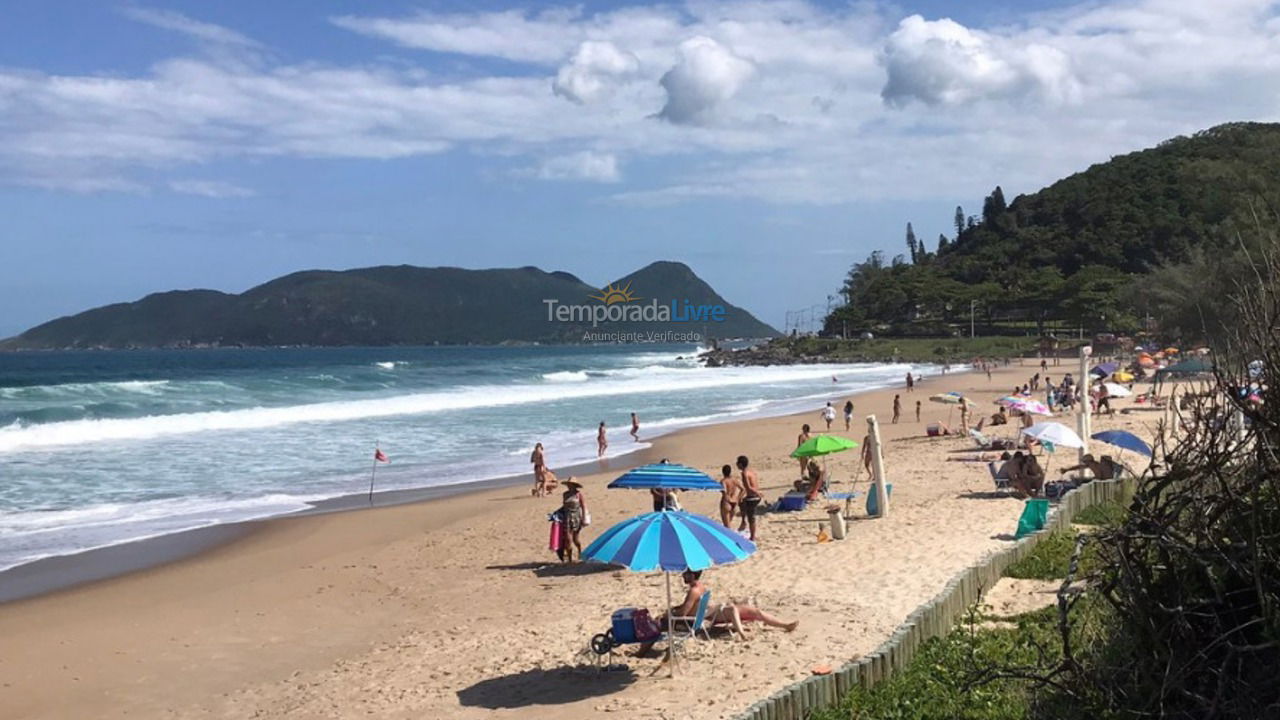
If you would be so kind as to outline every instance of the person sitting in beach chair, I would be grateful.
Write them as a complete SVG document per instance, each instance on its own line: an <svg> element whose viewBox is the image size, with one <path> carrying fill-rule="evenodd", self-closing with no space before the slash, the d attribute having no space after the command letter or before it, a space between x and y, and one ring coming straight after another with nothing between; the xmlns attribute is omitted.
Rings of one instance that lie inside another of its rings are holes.
<svg viewBox="0 0 1280 720"><path fill-rule="evenodd" d="M1043 489L1045 481L1045 475L1035 455L1018 452L1014 456L1013 460L1015 464L1011 466L1009 474L1011 486L1019 497L1038 497Z"/></svg>
<svg viewBox="0 0 1280 720"><path fill-rule="evenodd" d="M969 435L977 444L980 449L985 450L1002 450L1015 449L1016 443L1012 440L997 438L989 438L977 430L970 430Z"/></svg>
<svg viewBox="0 0 1280 720"><path fill-rule="evenodd" d="M685 570L681 578L688 587L685 597L681 603L659 616L656 623L664 633L668 626L668 615L670 615L672 625L688 631L691 636L700 630L706 631L700 627L706 615L705 595L708 599L710 591L701 581L702 571ZM665 638L659 637L641 643L635 655L642 657L648 655L656 643Z"/></svg>
<svg viewBox="0 0 1280 720"><path fill-rule="evenodd" d="M1008 417L1005 409L1002 405L996 413L992 414L989 419L992 426L999 425L1004 425L1008 423Z"/></svg>
<svg viewBox="0 0 1280 720"><path fill-rule="evenodd" d="M995 462L988 463L988 467L994 481L996 489L1008 489L1010 486L1010 475L1012 456L1006 451L1000 457L1000 465L998 469Z"/></svg>
<svg viewBox="0 0 1280 720"><path fill-rule="evenodd" d="M803 492L806 496L806 502L813 502L820 493L825 495L828 481L828 473L815 463L811 463L806 473L807 477L797 480L794 484L794 489L798 492Z"/></svg>

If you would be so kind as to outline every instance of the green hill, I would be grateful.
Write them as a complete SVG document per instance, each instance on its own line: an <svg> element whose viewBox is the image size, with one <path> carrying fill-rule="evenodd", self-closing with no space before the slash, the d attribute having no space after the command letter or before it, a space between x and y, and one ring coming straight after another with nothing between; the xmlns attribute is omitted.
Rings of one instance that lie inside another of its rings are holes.
<svg viewBox="0 0 1280 720"><path fill-rule="evenodd" d="M1136 331L1150 312L1156 325L1165 309L1146 290L1154 272L1164 272L1238 250L1241 236L1257 238L1255 213L1280 191L1280 124L1234 123L1166 141L1157 147L1116 157L1007 203L1000 187L987 197L980 217L968 217L956 207L956 234L939 238L933 247L909 236L908 253L888 261L879 253L852 268L842 291L849 302L827 319L827 332L872 329L921 334L943 332L953 325L969 325L971 302L978 322L988 325L1033 323L1041 329L1054 322L1096 330Z"/></svg>
<svg viewBox="0 0 1280 720"><path fill-rule="evenodd" d="M341 271L303 271L281 277L237 295L208 290L173 291L150 295L135 302L109 305L39 325L0 344L0 349L106 348L300 345L495 344L505 342L583 342L590 323L548 321L546 299L568 304L598 304L601 291L564 272L549 273L533 267L482 270L385 266ZM724 320L702 324L603 322L594 332L704 331L715 337L766 337L778 333L743 309L729 304L682 263L657 262L612 284L632 287L633 295L668 303L675 300L724 305Z"/></svg>

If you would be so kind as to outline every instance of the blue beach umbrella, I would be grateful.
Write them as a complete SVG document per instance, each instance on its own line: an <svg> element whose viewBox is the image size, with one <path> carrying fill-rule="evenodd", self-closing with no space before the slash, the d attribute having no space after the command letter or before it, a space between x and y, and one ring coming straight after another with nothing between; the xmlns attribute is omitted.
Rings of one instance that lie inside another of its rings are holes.
<svg viewBox="0 0 1280 720"><path fill-rule="evenodd" d="M717 565L728 564L745 559L756 550L755 544L740 534L706 517L682 511L673 510L647 513L624 521L608 529L593 541L583 552L582 559L624 566L635 572L701 570Z"/></svg>
<svg viewBox="0 0 1280 720"><path fill-rule="evenodd" d="M1093 434L1091 438L1120 448L1124 450L1130 450L1148 457L1153 457L1153 451L1147 443L1132 433L1122 430L1109 430Z"/></svg>
<svg viewBox="0 0 1280 720"><path fill-rule="evenodd" d="M745 559L755 552L756 546L752 541L706 517L682 511L672 510L648 513L622 522L608 529L581 553L584 560L621 565L635 572L664 571L666 584L667 608L671 607L671 572L696 571ZM674 656L670 639L667 649L671 672L674 676ZM674 621L668 613L667 638L674 638Z"/></svg>
<svg viewBox="0 0 1280 720"><path fill-rule="evenodd" d="M607 487L611 489L653 489L710 490L721 491L723 486L705 473L683 465L672 463L654 463L632 469L610 483Z"/></svg>

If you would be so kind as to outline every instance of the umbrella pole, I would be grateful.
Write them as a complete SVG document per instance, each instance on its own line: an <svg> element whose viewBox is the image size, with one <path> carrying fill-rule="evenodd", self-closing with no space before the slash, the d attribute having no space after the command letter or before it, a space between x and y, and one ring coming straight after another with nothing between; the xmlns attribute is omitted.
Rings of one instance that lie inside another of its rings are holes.
<svg viewBox="0 0 1280 720"><path fill-rule="evenodd" d="M668 612L667 612L668 638L667 653L670 673L669 677L674 677L675 672L674 633L674 626L672 614L670 572L664 572L664 576L666 581L666 591Z"/></svg>

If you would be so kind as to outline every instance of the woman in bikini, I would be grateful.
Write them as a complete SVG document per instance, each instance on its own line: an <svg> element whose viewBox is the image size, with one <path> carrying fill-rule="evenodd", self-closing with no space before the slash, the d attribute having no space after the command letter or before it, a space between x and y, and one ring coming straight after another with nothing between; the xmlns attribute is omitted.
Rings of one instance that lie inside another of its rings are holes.
<svg viewBox="0 0 1280 720"><path fill-rule="evenodd" d="M545 481L546 466L543 446L540 442L535 445L530 457L530 461L533 465L534 483L532 495L536 497L540 497L546 494Z"/></svg>
<svg viewBox="0 0 1280 720"><path fill-rule="evenodd" d="M722 467L722 474L721 483L723 488L720 503L720 510L722 522L726 528L731 527L732 520L745 493L743 486L733 474L733 468L727 464Z"/></svg>
<svg viewBox="0 0 1280 720"><path fill-rule="evenodd" d="M746 639L744 624L751 622L761 622L768 626L780 628L788 632L794 631L798 626L799 620L788 622L781 620L750 604L734 602L730 602L719 606L715 611L709 614L706 621L710 626L729 625L741 638Z"/></svg>

